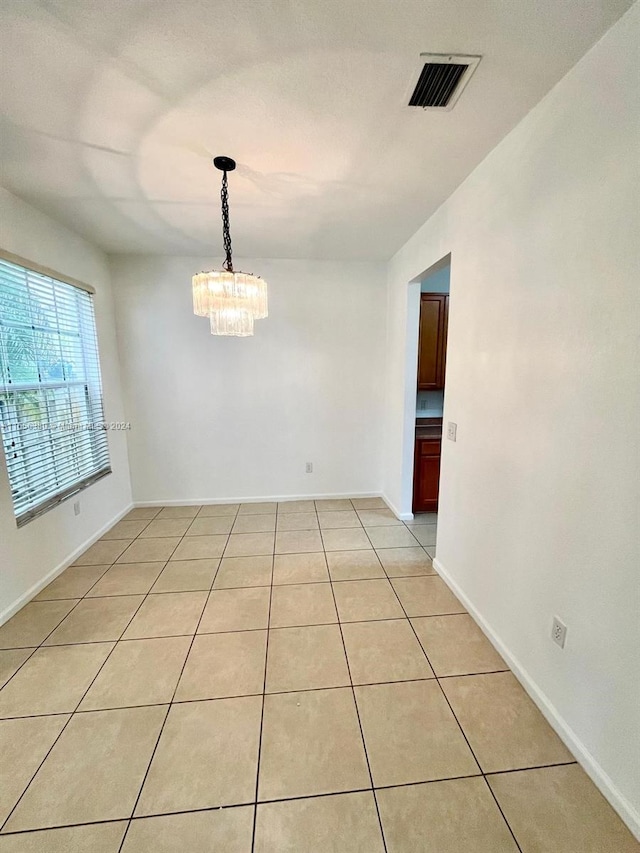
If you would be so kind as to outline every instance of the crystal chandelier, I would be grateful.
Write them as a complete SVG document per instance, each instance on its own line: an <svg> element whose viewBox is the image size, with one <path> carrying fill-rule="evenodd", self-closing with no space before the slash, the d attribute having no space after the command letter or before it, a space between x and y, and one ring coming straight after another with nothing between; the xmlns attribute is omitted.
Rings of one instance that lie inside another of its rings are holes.
<svg viewBox="0 0 640 853"><path fill-rule="evenodd" d="M227 173L236 169L236 164L233 159L220 156L213 159L214 166L223 172L221 195L224 250L226 256L222 270L201 272L193 276L192 283L194 315L209 318L212 335L241 336L249 336L254 334L254 320L268 317L267 284L261 277L233 270L229 217Z"/></svg>

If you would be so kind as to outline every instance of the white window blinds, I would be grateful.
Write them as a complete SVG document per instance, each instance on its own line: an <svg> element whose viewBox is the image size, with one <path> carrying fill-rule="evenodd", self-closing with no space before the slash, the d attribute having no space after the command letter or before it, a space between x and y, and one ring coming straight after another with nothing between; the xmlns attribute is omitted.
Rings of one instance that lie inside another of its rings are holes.
<svg viewBox="0 0 640 853"><path fill-rule="evenodd" d="M17 526L22 525L110 472L107 434L104 427L101 382L92 294L83 289L0 258L0 425Z"/></svg>

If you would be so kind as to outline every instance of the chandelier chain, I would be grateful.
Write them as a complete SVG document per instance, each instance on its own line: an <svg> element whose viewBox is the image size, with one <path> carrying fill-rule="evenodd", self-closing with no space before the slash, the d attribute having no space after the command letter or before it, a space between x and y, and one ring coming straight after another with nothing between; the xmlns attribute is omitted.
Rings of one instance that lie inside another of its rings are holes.
<svg viewBox="0 0 640 853"><path fill-rule="evenodd" d="M223 173L221 193L222 214L223 234L223 240L226 257L222 267L229 272L233 272L232 253L232 249L230 231L229 208L228 199L228 187L227 172L226 169Z"/></svg>

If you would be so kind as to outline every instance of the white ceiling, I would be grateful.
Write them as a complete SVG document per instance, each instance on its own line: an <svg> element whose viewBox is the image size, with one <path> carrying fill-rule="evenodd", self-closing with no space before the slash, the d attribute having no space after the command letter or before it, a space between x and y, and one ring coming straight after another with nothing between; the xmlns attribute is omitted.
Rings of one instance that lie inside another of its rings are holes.
<svg viewBox="0 0 640 853"><path fill-rule="evenodd" d="M393 254L507 133L631 5L631 0L40 0L4 2L0 18L3 84L0 96L2 184L111 252L220 254L219 174L210 163L212 155L223 154L236 158L240 168L230 176L231 220L235 252L246 257L386 259ZM480 65L453 111L437 113L406 107L422 51L483 54Z"/></svg>

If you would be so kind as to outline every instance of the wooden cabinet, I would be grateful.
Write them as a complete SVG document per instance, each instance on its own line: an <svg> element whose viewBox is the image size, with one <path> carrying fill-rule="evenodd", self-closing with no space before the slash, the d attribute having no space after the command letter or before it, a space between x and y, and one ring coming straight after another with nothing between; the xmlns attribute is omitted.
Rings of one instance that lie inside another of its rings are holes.
<svg viewBox="0 0 640 853"><path fill-rule="evenodd" d="M441 439L417 438L415 445L413 512L437 512L438 504L439 481L441 450Z"/></svg>
<svg viewBox="0 0 640 853"><path fill-rule="evenodd" d="M445 294L422 293L420 307L419 351L418 362L418 390L435 390L444 388L444 383L446 359L446 344L448 324L448 308L449 296Z"/></svg>

